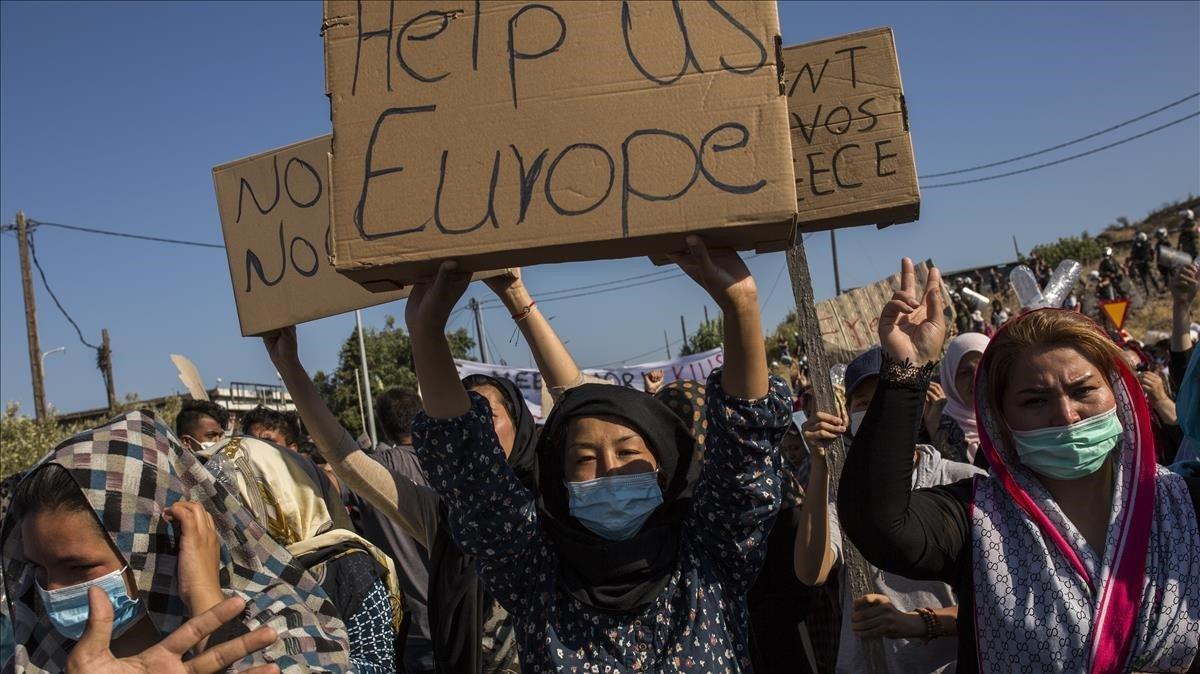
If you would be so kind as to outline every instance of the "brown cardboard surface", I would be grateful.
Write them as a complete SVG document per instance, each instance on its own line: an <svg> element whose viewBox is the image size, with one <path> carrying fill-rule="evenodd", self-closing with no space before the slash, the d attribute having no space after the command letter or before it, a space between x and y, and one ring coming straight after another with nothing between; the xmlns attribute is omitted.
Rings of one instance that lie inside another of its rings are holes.
<svg viewBox="0 0 1200 674"><path fill-rule="evenodd" d="M915 221L919 214L920 195L897 55L891 28L878 28L783 49L800 231L812 231L869 224L885 225Z"/></svg>
<svg viewBox="0 0 1200 674"><path fill-rule="evenodd" d="M384 278L409 279L431 273L440 259L454 258L467 270L578 260L638 256L683 250L686 233L701 233L714 245L771 250L783 248L793 236L796 199L786 104L778 67L778 19L775 2L693 3L576 1L455 3L325 1L326 85L333 119L332 184L333 255L337 270L363 282Z"/></svg>
<svg viewBox="0 0 1200 674"><path fill-rule="evenodd" d="M330 263L330 237L328 199L330 188L327 170L331 136L323 136L213 168L213 176L233 287L242 334L248 336L405 297L408 290L373 293L335 272Z"/></svg>
<svg viewBox="0 0 1200 674"><path fill-rule="evenodd" d="M872 284L857 288L815 305L821 335L830 358L835 362L848 363L855 357L878 343L878 321L881 310L900 286L900 274L896 273ZM926 261L914 265L919 289L923 288L932 262ZM946 308L948 325L953 325L955 316L948 288L943 284L943 298Z"/></svg>

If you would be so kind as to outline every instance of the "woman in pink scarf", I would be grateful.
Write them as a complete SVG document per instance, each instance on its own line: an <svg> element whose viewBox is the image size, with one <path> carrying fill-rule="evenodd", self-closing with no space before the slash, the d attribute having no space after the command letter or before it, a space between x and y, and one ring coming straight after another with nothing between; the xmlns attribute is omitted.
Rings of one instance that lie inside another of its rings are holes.
<svg viewBox="0 0 1200 674"><path fill-rule="evenodd" d="M902 288L884 308L878 325L884 360L877 390L846 461L838 501L843 529L869 562L884 570L916 579L939 579L952 585L960 602L958 672L998 672L1108 674L1127 672L1200 672L1200 526L1200 480L1174 474L1155 464L1148 408L1139 384L1116 347L1089 318L1074 312L1044 308L1013 319L992 339L980 363L974 392L982 451L992 466L989 475L923 489L911 488L912 454L925 396L945 335L939 275L931 271L925 292L919 296L910 260L903 263ZM926 624L931 637L940 633L934 616Z"/></svg>

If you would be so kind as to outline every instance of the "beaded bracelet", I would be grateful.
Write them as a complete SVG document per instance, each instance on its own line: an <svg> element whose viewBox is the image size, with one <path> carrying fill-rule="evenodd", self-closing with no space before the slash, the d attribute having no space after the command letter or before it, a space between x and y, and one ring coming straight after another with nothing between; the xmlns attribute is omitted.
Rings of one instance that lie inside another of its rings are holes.
<svg viewBox="0 0 1200 674"><path fill-rule="evenodd" d="M931 608L924 607L915 609L917 614L921 617L925 625L926 633L922 643L927 644L941 635L941 630L940 619Z"/></svg>

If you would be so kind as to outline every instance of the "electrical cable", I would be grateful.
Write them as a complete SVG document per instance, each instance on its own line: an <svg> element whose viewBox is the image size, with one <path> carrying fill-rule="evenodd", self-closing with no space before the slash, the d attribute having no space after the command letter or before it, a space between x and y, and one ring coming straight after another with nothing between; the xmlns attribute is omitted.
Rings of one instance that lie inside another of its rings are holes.
<svg viewBox="0 0 1200 674"><path fill-rule="evenodd" d="M57 223L38 221L30 219L28 221L30 228L43 226L59 228L95 234L165 243L225 250L225 246L223 245L167 238L112 231Z"/></svg>
<svg viewBox="0 0 1200 674"><path fill-rule="evenodd" d="M1091 150L1034 166L989 176L974 179L931 185L922 185L921 189L932 189L971 184L988 181L1030 172L1060 164L1101 152L1158 132L1196 117L1200 116L1200 112L1196 112L1140 133Z"/></svg>
<svg viewBox="0 0 1200 674"><path fill-rule="evenodd" d="M80 341L86 346L98 352L101 350L100 347L90 343L85 339L79 326L66 310L58 298L49 285L46 275L38 259L32 235L27 232L27 238L31 259L41 278L43 286L52 299L59 310L77 333Z"/></svg>
<svg viewBox="0 0 1200 674"><path fill-rule="evenodd" d="M1003 160L951 171L918 176L919 180L942 177L981 170L1026 159L1067 147L1104 134L1141 120L1200 96L1200 92L1197 92L1151 111L1096 132L1040 150Z"/></svg>
<svg viewBox="0 0 1200 674"><path fill-rule="evenodd" d="M654 354L668 346L674 346L685 341L681 338L668 343L662 347L658 347L649 351L631 356L624 359L612 361L592 368L584 368L587 369L603 369L615 365L622 365L630 361Z"/></svg>

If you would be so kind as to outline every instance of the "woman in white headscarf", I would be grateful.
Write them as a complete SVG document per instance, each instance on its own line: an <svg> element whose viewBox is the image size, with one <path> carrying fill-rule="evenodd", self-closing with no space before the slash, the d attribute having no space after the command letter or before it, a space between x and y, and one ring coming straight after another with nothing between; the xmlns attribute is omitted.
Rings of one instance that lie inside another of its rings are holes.
<svg viewBox="0 0 1200 674"><path fill-rule="evenodd" d="M983 456L976 457L979 441L974 404L974 390L975 372L989 341L988 336L975 332L959 334L951 341L940 364L940 383L947 397L938 428L938 434L946 438L946 444L956 450L950 453L962 461L982 466Z"/></svg>

